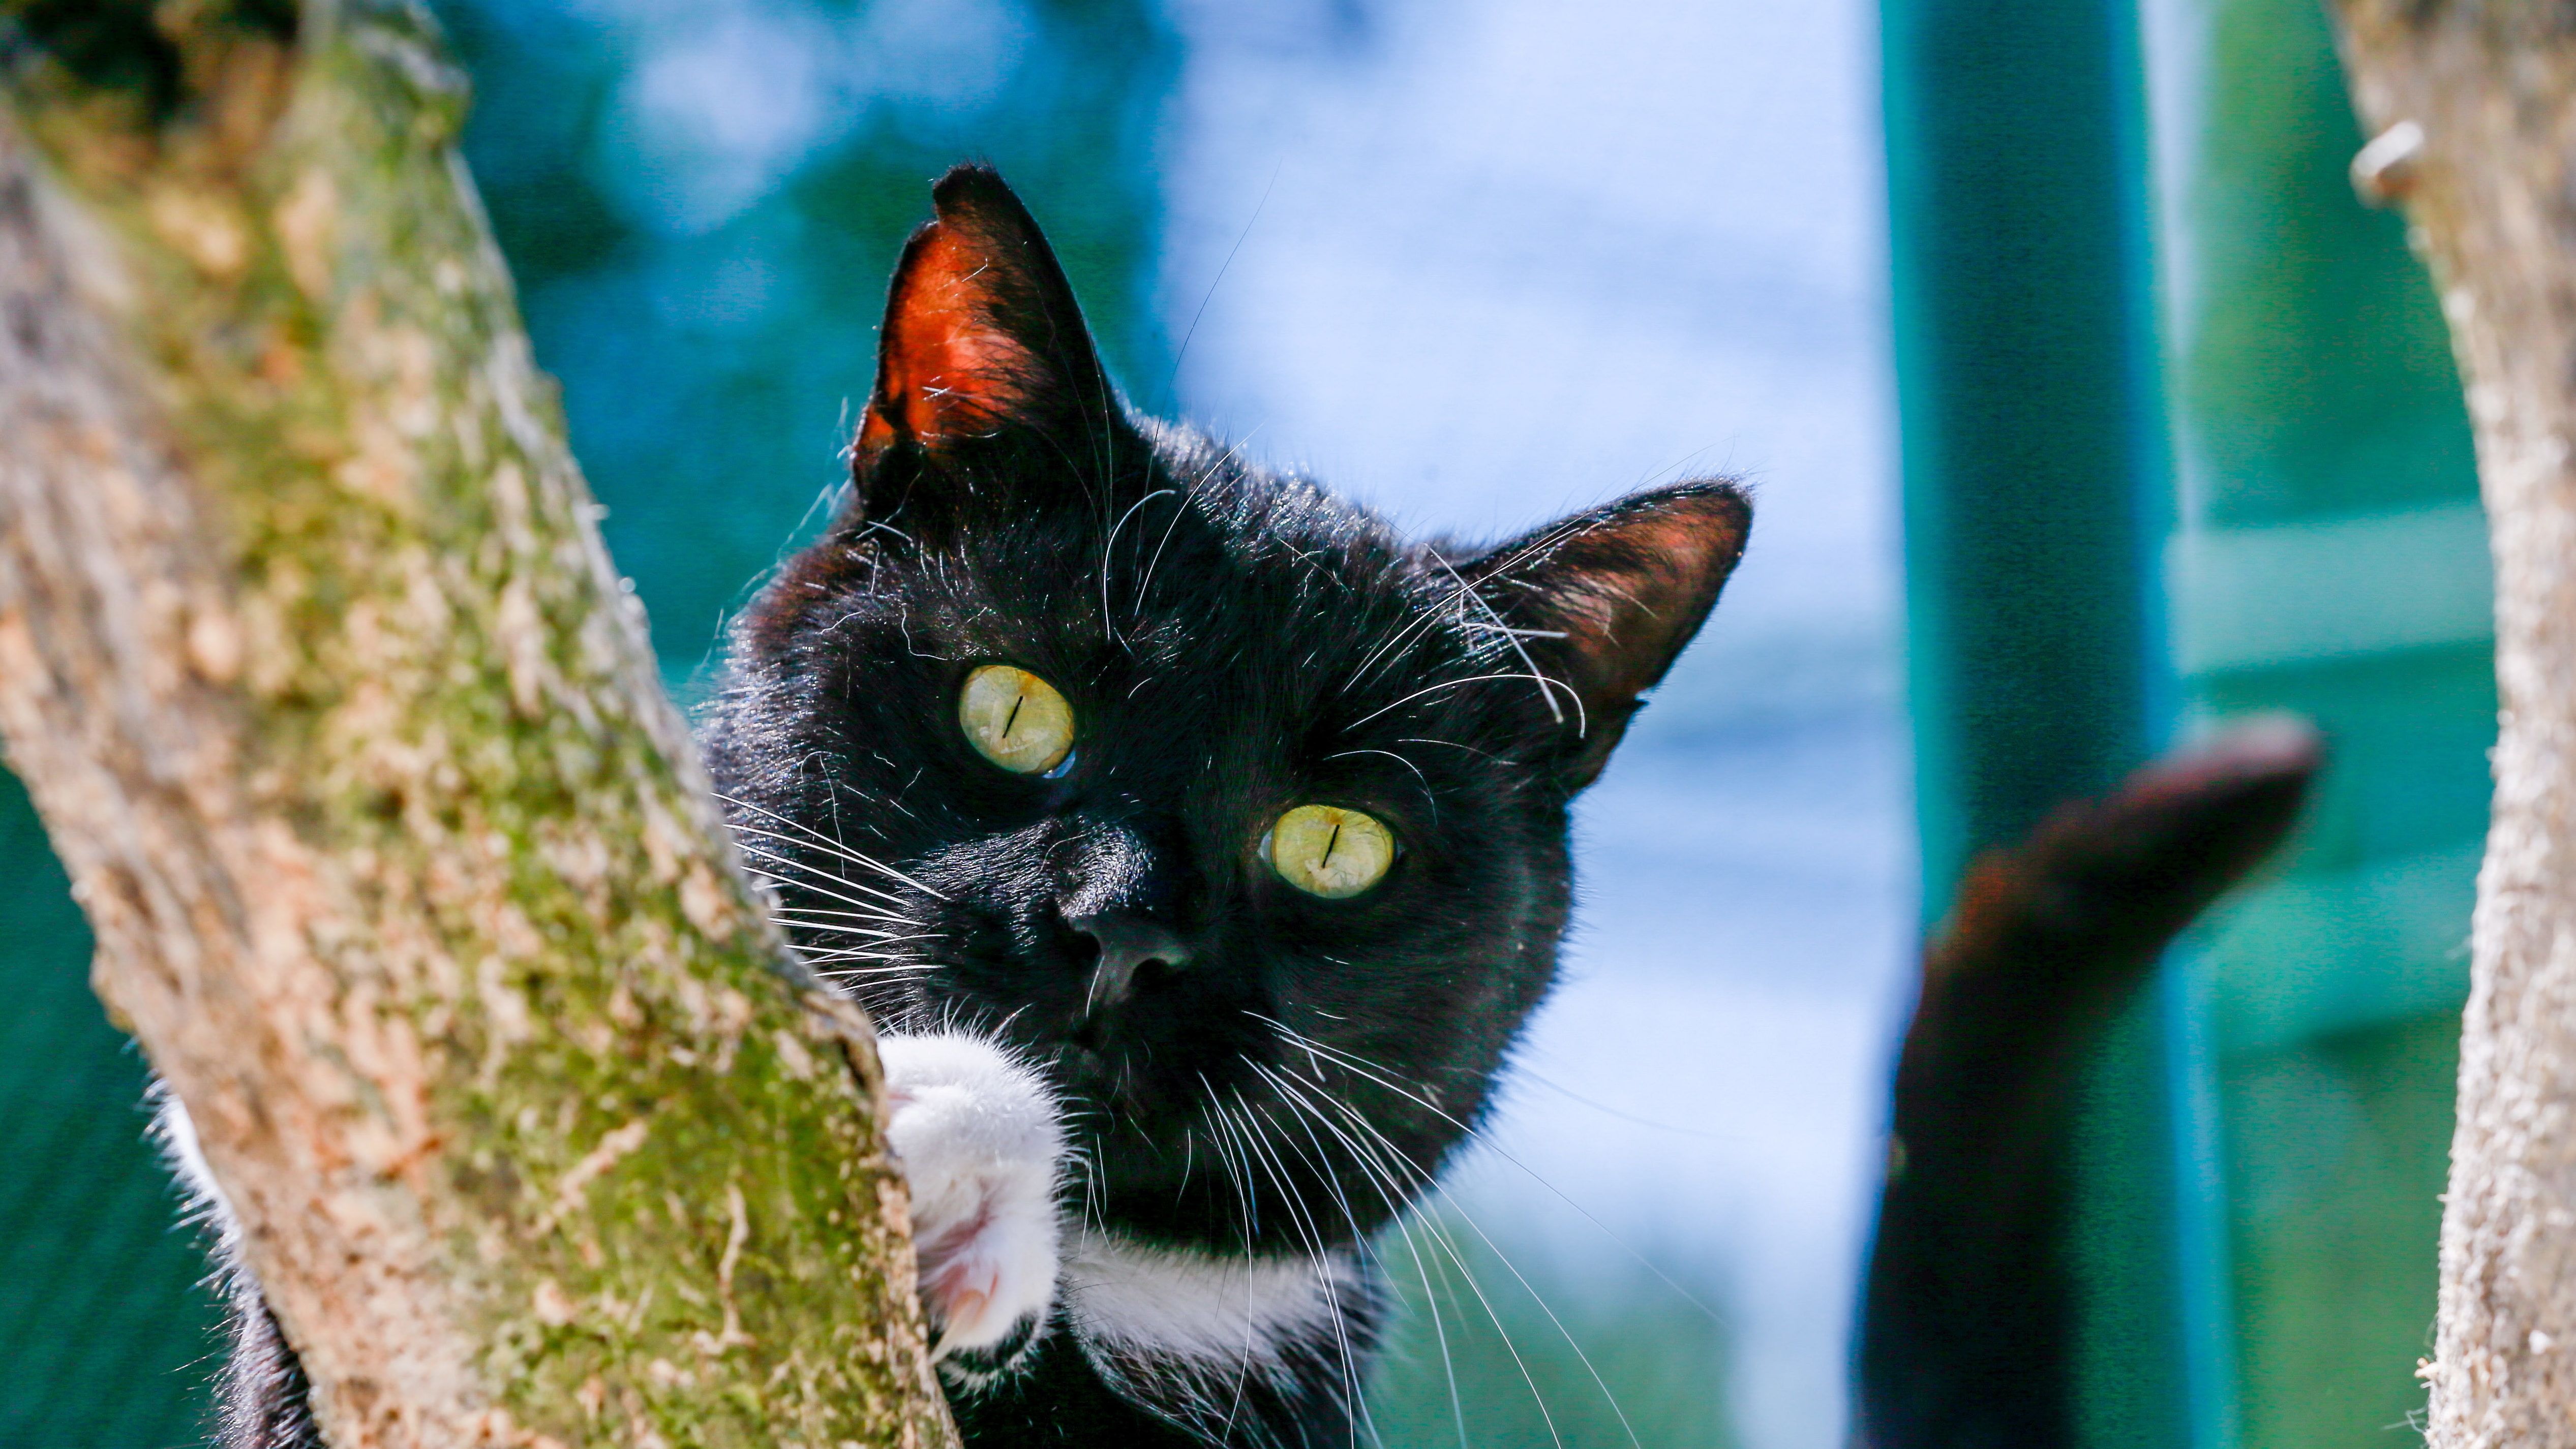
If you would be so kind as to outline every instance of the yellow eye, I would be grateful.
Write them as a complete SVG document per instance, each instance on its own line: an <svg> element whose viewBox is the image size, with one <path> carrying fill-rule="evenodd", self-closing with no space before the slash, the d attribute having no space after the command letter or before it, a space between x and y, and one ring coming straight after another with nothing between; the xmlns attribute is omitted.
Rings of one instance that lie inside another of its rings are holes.
<svg viewBox="0 0 2576 1449"><path fill-rule="evenodd" d="M990 664L976 668L967 678L959 700L960 727L980 754L1005 769L1019 774L1041 774L1054 769L1068 757L1074 741L1074 720L1070 705L1055 688L1036 675L1008 665Z"/></svg>
<svg viewBox="0 0 2576 1449"><path fill-rule="evenodd" d="M1304 805L1285 812L1262 839L1261 853L1283 879L1300 890L1327 899L1343 899L1366 891L1384 876L1394 860L1394 838L1381 822L1362 812L1332 806Z"/></svg>

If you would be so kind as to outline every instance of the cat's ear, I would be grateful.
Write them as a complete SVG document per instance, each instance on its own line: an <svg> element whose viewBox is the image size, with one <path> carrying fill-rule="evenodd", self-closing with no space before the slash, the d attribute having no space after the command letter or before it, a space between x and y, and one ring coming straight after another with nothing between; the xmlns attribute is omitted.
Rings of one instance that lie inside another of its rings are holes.
<svg viewBox="0 0 2576 1449"><path fill-rule="evenodd" d="M854 467L863 480L871 465L888 451L912 445L930 454L1017 422L1040 427L1077 425L1111 407L1108 384L1068 282L1031 215L993 169L970 163L953 168L933 186L935 216L910 237L894 275L881 334L877 381L857 440Z"/></svg>
<svg viewBox="0 0 2576 1449"><path fill-rule="evenodd" d="M1645 691L1655 686L1704 622L1745 547L1752 515L1748 494L1730 482L1690 482L1641 494L1557 522L1459 565L1462 574L1520 636L1531 661L1562 688L1552 690L1570 736L1565 778L1577 790L1597 777Z"/></svg>

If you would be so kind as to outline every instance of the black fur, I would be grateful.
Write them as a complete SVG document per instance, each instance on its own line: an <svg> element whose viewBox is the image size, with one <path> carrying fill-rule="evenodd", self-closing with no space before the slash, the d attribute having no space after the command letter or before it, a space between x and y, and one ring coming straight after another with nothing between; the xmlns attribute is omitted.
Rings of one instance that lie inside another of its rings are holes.
<svg viewBox="0 0 2576 1449"><path fill-rule="evenodd" d="M227 1270L231 1344L217 1395L217 1441L228 1449L321 1449L322 1439L310 1409L309 1385L300 1361L287 1346L279 1324L246 1271L236 1265Z"/></svg>

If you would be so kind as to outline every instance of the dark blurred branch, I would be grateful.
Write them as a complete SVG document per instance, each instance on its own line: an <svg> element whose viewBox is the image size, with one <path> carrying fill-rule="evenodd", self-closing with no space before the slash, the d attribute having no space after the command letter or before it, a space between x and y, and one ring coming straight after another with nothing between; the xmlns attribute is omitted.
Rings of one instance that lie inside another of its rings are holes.
<svg viewBox="0 0 2576 1449"><path fill-rule="evenodd" d="M2429 1384L2431 1445L2576 1446L2576 1022L2576 20L2566 3L2441 3L2437 0L2338 0L2334 7L2348 79L2371 141L2352 168L2365 200L2404 205L2415 247L2431 267L2465 383L2495 564L2500 735L2493 758L2496 792L2474 924L2472 989L2463 1029L2458 1111L2444 1221L2436 1357L2423 1373Z"/></svg>
<svg viewBox="0 0 2576 1449"><path fill-rule="evenodd" d="M659 689L632 600L615 576L454 147L464 90L424 14L401 2L0 0L0 727L97 933L96 985L188 1107L335 1446L937 1444L950 1436L915 1305L902 1195L878 1132L874 1048L854 1011L776 967L784 953L725 844L686 734Z"/></svg>

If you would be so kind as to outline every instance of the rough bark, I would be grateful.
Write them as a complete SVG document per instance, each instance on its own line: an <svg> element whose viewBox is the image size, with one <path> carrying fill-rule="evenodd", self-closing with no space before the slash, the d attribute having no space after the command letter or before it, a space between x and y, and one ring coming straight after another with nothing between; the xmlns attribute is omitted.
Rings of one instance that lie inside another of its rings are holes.
<svg viewBox="0 0 2576 1449"><path fill-rule="evenodd" d="M2576 451L2576 10L2564 3L2336 0L2340 37L2352 90L2372 141L2355 160L2354 177L2366 198L2403 203L2417 248L2431 266L2465 382L2496 569L2500 738L2493 758L2496 792L2474 923L2472 990L2464 1024L2458 1110L2443 1234L2436 1356L2422 1372L2429 1383L2432 1445L2576 1446Z"/></svg>
<svg viewBox="0 0 2576 1449"><path fill-rule="evenodd" d="M938 1444L950 1438L914 1300L904 1203L877 1125L879 1079L864 1019L794 973L722 835L684 729L657 686L632 593L616 578L454 145L465 93L425 15L404 2L39 5L0 3L12 45L0 114L0 726L97 931L96 987L189 1109L336 1446Z"/></svg>

